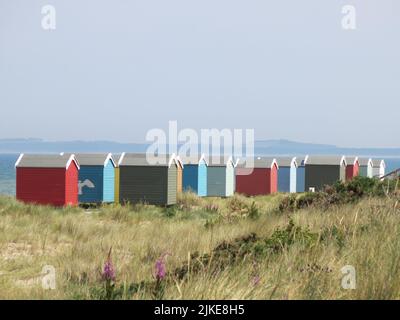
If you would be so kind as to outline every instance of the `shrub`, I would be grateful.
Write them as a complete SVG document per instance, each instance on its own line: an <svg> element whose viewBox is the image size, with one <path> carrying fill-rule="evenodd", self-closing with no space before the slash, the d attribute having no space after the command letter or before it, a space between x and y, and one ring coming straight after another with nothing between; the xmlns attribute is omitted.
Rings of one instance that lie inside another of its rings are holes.
<svg viewBox="0 0 400 320"><path fill-rule="evenodd" d="M228 206L229 210L233 212L240 213L245 212L248 210L248 206L246 200L247 200L245 197L237 195L234 195L233 197L229 199Z"/></svg>
<svg viewBox="0 0 400 320"><path fill-rule="evenodd" d="M165 207L164 211L164 215L169 218L171 218L175 216L176 216L177 209L176 206L169 206Z"/></svg>
<svg viewBox="0 0 400 320"><path fill-rule="evenodd" d="M291 195L288 196L282 199L280 203L278 208L280 212L289 211L293 211L297 208L296 201L296 196L291 194Z"/></svg>
<svg viewBox="0 0 400 320"><path fill-rule="evenodd" d="M288 248L295 243L299 243L307 247L310 247L315 244L318 238L318 234L310 232L309 228L303 229L299 226L295 225L292 219L290 219L288 224L285 229L279 229L275 230L271 237L265 240L265 244L266 248L274 253L280 252Z"/></svg>
<svg viewBox="0 0 400 320"><path fill-rule="evenodd" d="M397 181L387 180L383 182L377 179L358 176L349 181L345 182L338 181L333 186L325 186L322 192L311 193L307 193L300 195L290 195L285 197L280 203L278 208L280 212L290 212L312 206L327 210L333 205L340 205L355 202L367 196L374 196L381 197L390 194L394 194L397 190Z"/></svg>
<svg viewBox="0 0 400 320"><path fill-rule="evenodd" d="M181 208L186 210L190 210L194 207L199 206L201 203L201 199L195 193L191 192L182 192L177 194L177 205Z"/></svg>
<svg viewBox="0 0 400 320"><path fill-rule="evenodd" d="M239 237L229 242L224 240L212 250L211 254L207 254L201 255L197 252L191 255L190 259L192 262L190 266L190 273L196 273L205 270L213 275L215 275L229 266L241 263L249 257L256 259L263 258L272 254L278 254L286 250L291 246L295 244L299 244L306 247L312 247L318 241L319 235L311 232L308 228L305 229L295 225L292 219L284 229L277 228L271 236L272 237L260 238L254 233ZM189 271L187 262L175 270L173 275L179 279L183 279Z"/></svg>
<svg viewBox="0 0 400 320"><path fill-rule="evenodd" d="M248 211L248 216L249 218L254 220L259 218L260 214L259 210L255 202L253 201Z"/></svg>

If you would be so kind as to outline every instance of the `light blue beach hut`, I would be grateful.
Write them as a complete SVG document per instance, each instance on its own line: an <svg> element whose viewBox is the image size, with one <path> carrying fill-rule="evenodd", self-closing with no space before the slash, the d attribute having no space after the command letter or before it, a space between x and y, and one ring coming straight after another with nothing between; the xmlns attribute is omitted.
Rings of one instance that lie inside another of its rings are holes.
<svg viewBox="0 0 400 320"><path fill-rule="evenodd" d="M372 178L373 176L373 162L371 158L359 158L359 175L363 177L367 177Z"/></svg>
<svg viewBox="0 0 400 320"><path fill-rule="evenodd" d="M199 196L207 196L207 163L204 154L200 156L182 157L181 158L184 167L183 172L183 191L191 191L195 193Z"/></svg>
<svg viewBox="0 0 400 320"><path fill-rule="evenodd" d="M207 173L207 196L224 197L228 197L233 195L235 191L235 165L231 157L211 157L208 162Z"/></svg>
<svg viewBox="0 0 400 320"><path fill-rule="evenodd" d="M296 160L298 167L297 167L296 186L296 192L302 193L300 192L305 192L305 166L307 162L309 156L307 155L302 157L297 157Z"/></svg>
<svg viewBox="0 0 400 320"><path fill-rule="evenodd" d="M278 174L278 192L286 192L295 193L297 189L296 177L297 175L297 163L295 157L281 157L276 159L279 167Z"/></svg>

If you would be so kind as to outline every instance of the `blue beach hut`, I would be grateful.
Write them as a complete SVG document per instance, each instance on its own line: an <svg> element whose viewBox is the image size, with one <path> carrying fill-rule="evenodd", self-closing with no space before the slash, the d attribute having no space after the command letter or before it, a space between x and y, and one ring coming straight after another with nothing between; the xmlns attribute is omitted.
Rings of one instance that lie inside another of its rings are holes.
<svg viewBox="0 0 400 320"><path fill-rule="evenodd" d="M296 177L297 175L297 165L296 158L288 157L282 157L276 159L279 167L278 174L278 192L286 192L295 193L297 189Z"/></svg>
<svg viewBox="0 0 400 320"><path fill-rule="evenodd" d="M298 167L297 167L296 186L296 192L305 192L305 166L307 162L309 156L307 155L308 156L298 157L296 159Z"/></svg>
<svg viewBox="0 0 400 320"><path fill-rule="evenodd" d="M111 154L75 154L76 157L82 164L79 171L79 181L78 185L79 203L109 203L114 202L115 196L115 172L116 164Z"/></svg>
<svg viewBox="0 0 400 320"><path fill-rule="evenodd" d="M207 196L207 166L208 164L205 158L204 154L200 156L186 157L181 157L184 166L183 173L183 191L191 191L195 193L199 196Z"/></svg>

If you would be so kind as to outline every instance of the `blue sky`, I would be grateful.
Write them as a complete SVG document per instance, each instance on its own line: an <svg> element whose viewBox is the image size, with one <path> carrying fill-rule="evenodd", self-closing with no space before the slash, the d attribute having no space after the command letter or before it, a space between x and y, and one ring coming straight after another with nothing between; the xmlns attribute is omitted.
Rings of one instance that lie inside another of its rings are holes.
<svg viewBox="0 0 400 320"><path fill-rule="evenodd" d="M324 143L355 147L400 147L400 127L398 123L400 102L400 2L396 0L282 0L278 1L258 0L87 0L83 1L73 0L0 0L0 138L37 137L53 140L112 140L124 142L143 142L148 129L167 128L169 120L177 120L179 128L253 128L257 139L273 139L282 138L305 142ZM50 3L56 8L57 30L45 31L41 28L41 7ZM345 31L341 28L342 7L348 4L355 5L357 12L357 30Z"/></svg>

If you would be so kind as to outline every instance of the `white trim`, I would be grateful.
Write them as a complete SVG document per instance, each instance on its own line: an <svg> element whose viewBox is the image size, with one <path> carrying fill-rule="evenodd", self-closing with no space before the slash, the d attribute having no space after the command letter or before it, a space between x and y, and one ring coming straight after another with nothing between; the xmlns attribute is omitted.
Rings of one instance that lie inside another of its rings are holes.
<svg viewBox="0 0 400 320"><path fill-rule="evenodd" d="M121 166L121 165L126 154L127 153L123 152L120 157L120 158L118 162L118 167Z"/></svg>
<svg viewBox="0 0 400 320"><path fill-rule="evenodd" d="M294 164L294 165L297 170L298 166L298 165L296 157L293 157L291 161L291 168L293 164Z"/></svg>
<svg viewBox="0 0 400 320"><path fill-rule="evenodd" d="M347 166L347 161L345 156L342 156L342 157L339 164L341 166L344 161L344 165Z"/></svg>
<svg viewBox="0 0 400 320"><path fill-rule="evenodd" d="M104 163L104 167L106 167L108 162L111 160L114 166L115 169L116 165L116 164L113 158L112 153L109 153L107 156L107 157Z"/></svg>
<svg viewBox="0 0 400 320"><path fill-rule="evenodd" d="M384 160L381 160L380 167L382 167L386 169L386 164Z"/></svg>
<svg viewBox="0 0 400 320"><path fill-rule="evenodd" d="M229 156L228 160L226 161L225 166L228 166L228 163L231 162L232 166L235 167L235 162L234 164L232 156ZM225 158L224 155L223 158Z"/></svg>
<svg viewBox="0 0 400 320"><path fill-rule="evenodd" d="M179 155L178 155L176 156L175 157L175 158L178 163L181 167L183 170L184 167L183 162Z"/></svg>
<svg viewBox="0 0 400 320"><path fill-rule="evenodd" d="M208 160L207 162L204 152L200 157L199 161L198 162L198 166L202 160L205 162L206 166L208 166Z"/></svg>
<svg viewBox="0 0 400 320"><path fill-rule="evenodd" d="M236 162L234 164L235 169L236 168L240 160L240 158L237 158Z"/></svg>
<svg viewBox="0 0 400 320"><path fill-rule="evenodd" d="M24 155L25 154L21 153L15 164L15 168L16 166L17 168L20 163Z"/></svg>
<svg viewBox="0 0 400 320"><path fill-rule="evenodd" d="M74 154L72 154L69 159L66 166L66 169L67 171L72 162L76 162L75 163L77 167L79 171L80 170L80 166Z"/></svg>
<svg viewBox="0 0 400 320"><path fill-rule="evenodd" d="M309 155L306 155L304 159L304 166L305 166L309 158ZM301 165L301 164L300 163L300 165Z"/></svg>
<svg viewBox="0 0 400 320"><path fill-rule="evenodd" d="M173 153L170 158L168 163L168 167L169 169L174 161L177 166L179 165L176 155L174 154L176 153Z"/></svg>
<svg viewBox="0 0 400 320"><path fill-rule="evenodd" d="M355 165L357 161L359 164L359 158L357 157L355 157L353 164L354 165Z"/></svg>
<svg viewBox="0 0 400 320"><path fill-rule="evenodd" d="M279 171L279 166L277 160L274 158L271 164L271 167L270 168L272 169L274 165L274 163Z"/></svg>

